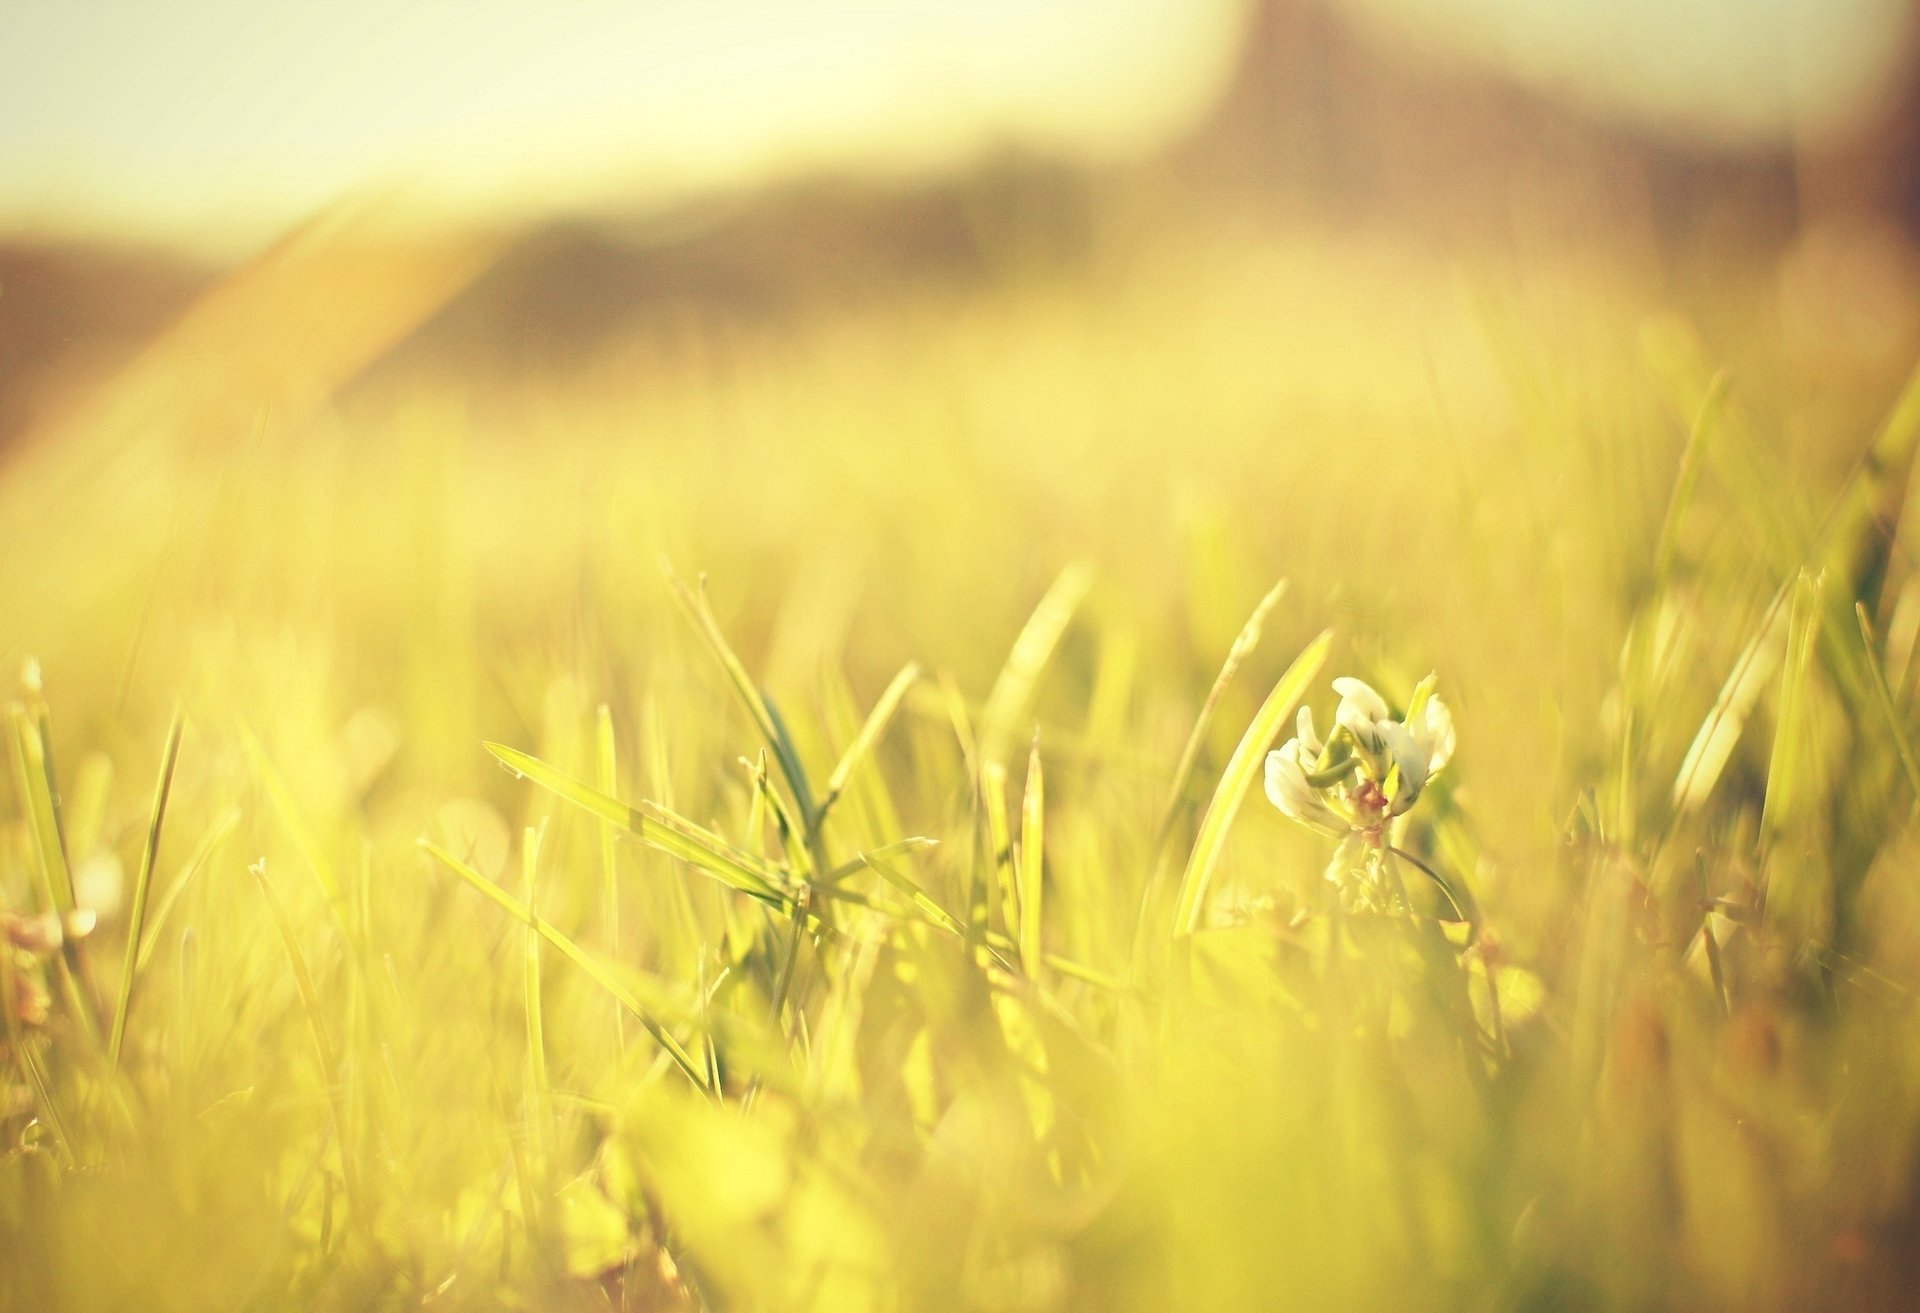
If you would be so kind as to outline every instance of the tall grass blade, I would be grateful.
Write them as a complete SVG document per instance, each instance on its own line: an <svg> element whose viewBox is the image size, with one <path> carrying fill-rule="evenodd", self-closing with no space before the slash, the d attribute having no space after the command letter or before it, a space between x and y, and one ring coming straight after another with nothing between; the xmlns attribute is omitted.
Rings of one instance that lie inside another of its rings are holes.
<svg viewBox="0 0 1920 1313"><path fill-rule="evenodd" d="M228 808L216 818L188 858L152 913L151 923L144 934L135 966L136 975L145 972L171 914L192 880L205 866L214 852L237 829L242 813L236 808Z"/></svg>
<svg viewBox="0 0 1920 1313"><path fill-rule="evenodd" d="M24 706L15 702L10 709L16 777L43 895L49 907L64 920L78 907L72 876L59 830L52 787L47 770L42 730ZM85 984L86 969L79 940L70 934L61 936L59 978L69 1008L89 1047L97 1049L101 1029L96 1004Z"/></svg>
<svg viewBox="0 0 1920 1313"><path fill-rule="evenodd" d="M1804 704L1809 665L1818 632L1824 574L1814 577L1803 572L1795 582L1789 614L1785 652L1774 734L1761 817L1761 832L1771 837L1783 830L1789 816L1800 807L1808 770L1802 747L1804 740Z"/></svg>
<svg viewBox="0 0 1920 1313"><path fill-rule="evenodd" d="M768 902L783 902L784 896L774 883L775 874L756 859L688 821L655 807L652 815L608 795L526 753L490 741L484 745L506 768L594 815L622 827L652 847L676 856L731 887Z"/></svg>
<svg viewBox="0 0 1920 1313"><path fill-rule="evenodd" d="M1325 661L1333 638L1329 629L1310 642L1276 683L1232 754L1204 815L1180 885L1173 928L1176 935L1189 935L1197 928L1227 832L1248 791L1264 766L1264 755Z"/></svg>
<svg viewBox="0 0 1920 1313"><path fill-rule="evenodd" d="M792 744L763 693L758 689L726 638L703 594L690 589L669 566L664 569L671 591L724 670L738 698L775 757L804 821L810 825L816 811L809 783Z"/></svg>
<svg viewBox="0 0 1920 1313"><path fill-rule="evenodd" d="M983 762L1004 762L1036 686L1075 612L1091 587L1092 573L1086 566L1075 564L1063 570L1046 592L1013 644L1006 662L991 689L982 714L980 749Z"/></svg>
<svg viewBox="0 0 1920 1313"><path fill-rule="evenodd" d="M1752 709L1782 657L1787 602L1792 592L1791 583L1782 586L1776 593L1728 675L1690 745L1677 772L1671 794L1676 818L1699 809L1707 800L1720 777Z"/></svg>
<svg viewBox="0 0 1920 1313"><path fill-rule="evenodd" d="M1876 653L1876 645L1867 609L1864 603L1856 601L1855 611L1867 667L1879 707L1885 720L1914 800L1914 806L1920 809L1920 761L1916 760L1914 748Z"/></svg>
<svg viewBox="0 0 1920 1313"><path fill-rule="evenodd" d="M156 859L183 730L183 719L177 709L173 716L165 745L144 845L133 891L124 962L109 1038L109 1065L117 1070L133 995Z"/></svg>
<svg viewBox="0 0 1920 1313"><path fill-rule="evenodd" d="M528 825L523 831L522 860L527 912L524 943L525 1003L528 1064L533 1107L532 1118L545 1166L546 1138L552 1105L552 1094L546 1057L540 954L541 924L538 914L538 879L542 829Z"/></svg>
<svg viewBox="0 0 1920 1313"><path fill-rule="evenodd" d="M869 755L892 721L904 697L919 676L919 665L910 662L894 677L875 704L854 740L847 748L828 779L825 793L820 803L819 812L822 819L841 795L859 764Z"/></svg>
<svg viewBox="0 0 1920 1313"><path fill-rule="evenodd" d="M1024 783L1018 888L1019 922L1019 958L1023 972L1029 976L1036 975L1042 963L1042 950L1044 783L1037 734L1031 749L1027 775Z"/></svg>
<svg viewBox="0 0 1920 1313"><path fill-rule="evenodd" d="M1156 835L1155 852L1160 850L1171 831L1218 704L1244 660L1258 645L1266 618L1285 593L1289 582L1283 578L1274 584L1257 604L1231 646L1185 743L1168 791L1168 800Z"/></svg>
<svg viewBox="0 0 1920 1313"><path fill-rule="evenodd" d="M924 916L933 925L963 939L967 937L966 926L929 895L917 882L900 870L879 851L861 855L860 863L878 874L890 885L907 898Z"/></svg>

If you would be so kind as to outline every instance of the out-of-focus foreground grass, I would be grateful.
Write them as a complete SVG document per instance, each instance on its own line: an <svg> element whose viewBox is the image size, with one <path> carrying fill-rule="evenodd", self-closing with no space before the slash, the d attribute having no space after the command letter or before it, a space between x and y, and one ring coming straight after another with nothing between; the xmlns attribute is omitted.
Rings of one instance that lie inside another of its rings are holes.
<svg viewBox="0 0 1920 1313"><path fill-rule="evenodd" d="M1449 262L1363 231L1153 243L1118 273L1013 277L768 329L641 337L570 380L392 378L302 416L20 455L6 487L5 649L45 672L12 712L0 899L21 915L77 900L100 924L61 955L8 954L0 1299L13 1308L518 1307L920 1309L1903 1307L1915 1288L1920 1067L1911 730L1920 593L1905 502L1916 402L1795 353L1762 313L1772 276L1714 284L1696 331L1633 268L1600 256ZM1340 912L1320 874L1329 847L1245 792L1189 935L1173 904L1229 756L1274 684L1324 627L1335 635L1306 698L1324 716L1330 676L1360 673L1400 698L1431 668L1459 723L1460 755L1399 841L1478 896L1476 925ZM1290 581L1204 724L1184 782L1175 765L1249 613L1279 578ZM494 741L634 806L587 807L500 768ZM185 724L131 953L156 780L176 705ZM185 413L206 397L110 397L105 418Z"/></svg>

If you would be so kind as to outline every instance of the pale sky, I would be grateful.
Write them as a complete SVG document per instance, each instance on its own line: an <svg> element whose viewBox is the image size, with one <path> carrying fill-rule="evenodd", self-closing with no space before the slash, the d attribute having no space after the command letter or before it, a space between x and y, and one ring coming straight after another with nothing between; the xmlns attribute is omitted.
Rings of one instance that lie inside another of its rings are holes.
<svg viewBox="0 0 1920 1313"><path fill-rule="evenodd" d="M1078 158L1146 153L1193 124L1233 67L1244 0L225 0L0 0L0 234L25 229L171 241L227 253L266 241L331 200L368 189L405 196L404 211L422 219L514 220L820 168L897 172L935 171L1002 143ZM1334 0L1372 30L1484 64L1609 114L1737 141L1771 140L1842 124L1885 86L1909 26L1904 0Z"/></svg>

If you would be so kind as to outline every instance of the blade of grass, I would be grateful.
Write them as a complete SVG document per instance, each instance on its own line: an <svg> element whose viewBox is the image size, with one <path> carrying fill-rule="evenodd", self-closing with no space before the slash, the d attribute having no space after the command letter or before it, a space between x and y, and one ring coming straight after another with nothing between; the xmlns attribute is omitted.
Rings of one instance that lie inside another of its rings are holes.
<svg viewBox="0 0 1920 1313"><path fill-rule="evenodd" d="M1004 762L1019 722L1039 680L1073 616L1091 587L1092 573L1086 566L1075 564L1063 569L1043 596L1016 639L1004 665L995 680L982 713L980 748L983 763Z"/></svg>
<svg viewBox="0 0 1920 1313"><path fill-rule="evenodd" d="M1677 815L1695 810L1706 801L1724 769L1747 718L1782 655L1785 605L1792 593L1791 580L1777 590L1718 693L1689 748L1676 775L1671 796Z"/></svg>
<svg viewBox="0 0 1920 1313"><path fill-rule="evenodd" d="M1875 653L1875 641L1868 612L1864 603L1856 601L1855 610L1867 666L1878 704L1887 722L1888 728L1915 800L1915 807L1920 809L1920 762L1916 758L1911 739L1901 718L1882 666Z"/></svg>
<svg viewBox="0 0 1920 1313"><path fill-rule="evenodd" d="M421 849L504 910L525 922L626 1008L639 1021L694 1084L704 1092L712 1093L698 1066L677 1039L658 1021L628 986L601 963L519 901L445 849L423 837L416 842Z"/></svg>
<svg viewBox="0 0 1920 1313"><path fill-rule="evenodd" d="M144 845L134 887L123 969L111 1027L109 1043L109 1066L117 1071L135 984L143 931L163 822L167 806L183 729L181 713L175 709L165 745Z"/></svg>
<svg viewBox="0 0 1920 1313"><path fill-rule="evenodd" d="M49 706L45 696L42 668L37 660L28 659L22 673L28 707L39 738L42 770L50 804L52 831L59 844L64 861L71 861L56 769L54 764Z"/></svg>
<svg viewBox="0 0 1920 1313"><path fill-rule="evenodd" d="M1018 896L1014 881L1012 839L1006 801L1007 778L1005 766L997 760L990 759L983 764L982 796L992 887L998 892L1003 926L1009 938L1017 938L1019 919ZM984 904L973 928L983 937L988 927Z"/></svg>
<svg viewBox="0 0 1920 1313"><path fill-rule="evenodd" d="M77 906L71 873L59 834L53 795L47 772L41 729L25 707L17 702L10 707L16 776L43 894L49 907L65 921ZM61 939L59 977L62 991L89 1048L98 1051L100 1026L95 1004L84 984L85 968L78 938L64 934Z"/></svg>
<svg viewBox="0 0 1920 1313"><path fill-rule="evenodd" d="M930 923L964 940L967 936L966 926L929 895L919 884L887 860L880 851L861 855L860 863L878 874L922 912Z"/></svg>
<svg viewBox="0 0 1920 1313"><path fill-rule="evenodd" d="M616 844L618 829L612 822L602 819L598 832L602 881L603 913L606 921L609 953L617 960L621 957L620 901L617 875ZM610 796L617 796L617 751L611 709L603 702L596 713L596 782L601 791ZM625 1025L617 1007L613 1014L616 1052L624 1058L626 1043Z"/></svg>
<svg viewBox="0 0 1920 1313"><path fill-rule="evenodd" d="M1322 632L1298 656L1272 689L1230 758L1201 823L1180 887L1173 926L1175 935L1190 935L1197 926L1228 830L1250 786L1261 771L1265 753L1325 662L1332 638L1331 630Z"/></svg>
<svg viewBox="0 0 1920 1313"><path fill-rule="evenodd" d="M484 746L509 770L598 817L622 827L649 845L682 859L724 884L767 902L785 902L785 895L775 886L772 869L760 869L757 860L683 818L656 807L647 812L623 802L519 750L488 741Z"/></svg>
<svg viewBox="0 0 1920 1313"><path fill-rule="evenodd" d="M547 1165L546 1152L552 1103L550 1082L545 1052L544 1019L540 958L541 922L538 916L538 870L543 827L528 826L523 829L522 861L527 911L524 945L525 1005L529 1075L533 1107L532 1118L543 1169Z"/></svg>
<svg viewBox="0 0 1920 1313"><path fill-rule="evenodd" d="M1289 583L1283 578L1275 583L1259 601L1230 648L1184 746L1173 776L1164 813L1156 833L1155 850L1156 858L1161 851L1179 813L1179 808L1218 704L1244 660L1258 645L1266 618L1285 593Z"/></svg>
<svg viewBox="0 0 1920 1313"><path fill-rule="evenodd" d="M858 854L852 859L837 866L820 884L832 885L867 867L870 859L885 859L938 846L939 840L923 836L914 836L886 844Z"/></svg>
<svg viewBox="0 0 1920 1313"><path fill-rule="evenodd" d="M217 847L237 828L242 815L237 808L229 808L218 817L189 857L153 912L151 923L143 937L135 967L136 973L144 973L161 938L161 934L178 901L191 881L205 865Z"/></svg>
<svg viewBox="0 0 1920 1313"><path fill-rule="evenodd" d="M875 704L854 740L849 745L828 779L826 790L819 807L819 817L823 818L841 795L856 768L871 752L892 721L904 697L919 676L919 666L911 661L894 677Z"/></svg>
<svg viewBox="0 0 1920 1313"><path fill-rule="evenodd" d="M1032 744L1023 792L1020 861L1017 883L1019 914L1019 959L1024 973L1030 976L1037 974L1042 962L1042 939L1044 785L1037 733Z"/></svg>
<svg viewBox="0 0 1920 1313"><path fill-rule="evenodd" d="M811 825L816 810L808 781L794 748L762 692L758 689L723 633L703 593L689 588L669 566L663 566L671 591L724 670L739 699L775 757L805 823Z"/></svg>
<svg viewBox="0 0 1920 1313"><path fill-rule="evenodd" d="M1770 837L1777 835L1799 803L1808 764L1801 752L1804 695L1810 662L1818 629L1824 573L1816 577L1803 571L1795 582L1789 613L1785 653L1761 817L1761 833Z"/></svg>

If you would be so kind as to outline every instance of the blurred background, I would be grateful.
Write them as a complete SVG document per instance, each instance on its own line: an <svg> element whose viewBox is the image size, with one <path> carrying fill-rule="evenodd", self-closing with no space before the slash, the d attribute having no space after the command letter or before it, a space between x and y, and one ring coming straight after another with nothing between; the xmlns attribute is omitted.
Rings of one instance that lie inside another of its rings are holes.
<svg viewBox="0 0 1920 1313"><path fill-rule="evenodd" d="M1314 230L1337 251L1368 235L1444 259L1489 247L1573 247L1625 263L1664 293L1730 270L1771 281L1780 327L1798 347L1867 370L1898 363L1911 346L1909 230L1920 215L1912 88L1913 7L1898 0L1721 0L1620 4L1580 0L1054 0L1050 3L648 3L294 4L269 13L220 0L88 3L12 3L0 15L0 430L16 443L244 271L286 261L286 245L324 230L330 250L378 244L356 258L372 290L338 267L299 292L328 339L326 358L255 340L249 348L305 395L333 394L377 365L579 366L636 335L690 339L716 324L750 331L892 297L976 287L1019 272L1120 284L1143 252L1260 232ZM325 296L392 302L337 310Z"/></svg>
<svg viewBox="0 0 1920 1313"><path fill-rule="evenodd" d="M1405 629L1421 663L1514 651L1558 654L1511 705L1514 764L1556 753L1539 708L1593 710L1703 378L1726 368L1787 488L1819 488L1856 456L1920 345L1920 162L1911 5L1888 0L1408 0L1059 0L1055 3L348 3L277 6L177 0L159 5L11 3L0 10L0 509L17 562L0 588L6 660L37 652L90 707L120 707L190 685L192 634L247 631L368 648L353 695L407 704L391 673L471 667L463 652L658 601L657 556L766 586L734 603L768 634L781 591L843 621L876 665L938 651L984 681L999 655L968 618L1011 627L1063 563L1087 559L1144 616L1182 613L1204 666L1273 576L1295 578L1299 624L1351 617L1360 633Z"/></svg>
<svg viewBox="0 0 1920 1313"><path fill-rule="evenodd" d="M496 670L524 648L604 689L610 626L651 624L660 555L708 571L743 642L797 679L832 652L876 673L924 656L984 685L1031 602L1069 561L1094 565L1123 626L1178 621L1183 658L1205 671L1273 577L1295 580L1289 623L1303 636L1329 620L1455 673L1455 697L1488 716L1485 751L1522 780L1541 759L1576 766L1563 725L1594 722L1703 379L1727 369L1777 487L1813 506L1861 448L1920 347L1920 161L1911 5L1884 0L1443 0L1059 0L1055 3L335 3L275 7L178 0L162 5L11 3L0 10L0 515L10 546L0 658L39 656L96 725L194 689L233 698L262 643L325 665L345 714L366 701L400 718L417 765L471 773L473 734L528 721L536 695L505 696Z"/></svg>
<svg viewBox="0 0 1920 1313"><path fill-rule="evenodd" d="M1559 713L1594 713L1702 379L1725 368L1785 489L1818 489L1855 458L1920 346L1920 161L1911 5L1885 0L1443 0L1060 0L1056 3L348 3L275 7L182 0L162 5L9 3L0 14L0 517L17 560L0 589L7 660L38 653L86 707L119 708L221 676L203 641L354 648L334 675L409 720L424 744L494 716L481 666L529 635L548 636L591 684L593 619L657 604L659 555L736 580L738 617L797 668L843 644L879 667L931 652L984 681L1029 602L1067 561L1090 562L1135 616L1180 615L1204 668L1272 577L1294 577L1300 627L1328 618L1407 638L1418 662L1456 665L1470 706L1482 655L1549 653L1501 697L1513 767L1563 753ZM824 618L811 640L774 641L779 596Z"/></svg>

